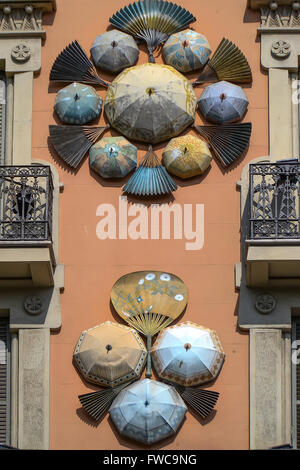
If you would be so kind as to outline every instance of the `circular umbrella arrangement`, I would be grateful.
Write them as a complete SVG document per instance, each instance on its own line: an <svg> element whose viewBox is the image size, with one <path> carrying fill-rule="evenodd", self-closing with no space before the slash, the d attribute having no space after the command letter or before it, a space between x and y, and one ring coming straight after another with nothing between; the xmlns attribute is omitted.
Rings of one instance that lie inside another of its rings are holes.
<svg viewBox="0 0 300 470"><path fill-rule="evenodd" d="M92 62L76 40L57 57L50 74L50 80L58 82L77 82L108 88L105 104L105 113L110 125L128 139L153 145L175 138L195 122L196 97L192 87L207 82L222 82L205 89L199 101L199 107L207 119L219 126L193 126L203 141L226 168L247 150L251 134L251 123L246 123L226 126L242 118L249 103L242 89L230 83L250 83L253 77L246 58L237 46L227 39L223 39L212 57L209 43L205 36L188 28L196 19L189 11L171 2L160 0L140 0L123 8L110 18L110 23L117 28L97 36L91 48ZM63 118L64 111L59 114L63 122L76 124L72 126L50 126L50 135L53 145L63 160L76 169L90 148L109 126L90 128L79 125L89 121L79 116L73 116L72 109L78 109L78 97L74 96L75 105L70 109L71 118ZM133 180L123 188L125 192L138 196L154 196L168 194L177 189L175 182L167 175L162 166L167 160L161 162L150 147ZM202 173L209 160L205 158L202 166L200 154L178 160L180 177L188 178ZM135 66L139 56L139 50L135 40L147 42L150 63ZM99 76L96 67L113 74L121 72L110 84ZM155 65L154 53L161 45L166 65ZM179 72L186 73L198 69L202 70L197 80L192 83ZM128 173L111 171L111 177L120 178ZM199 171L193 166L199 162ZM166 166L167 171L174 166Z"/></svg>
<svg viewBox="0 0 300 470"><path fill-rule="evenodd" d="M186 307L188 299L187 288L181 279L173 274L160 271L141 271L122 276L114 285L111 292L111 302L117 313L129 326L106 322L83 332L80 337L74 351L74 362L86 381L99 385L105 389L78 396L85 411L92 419L99 420L108 410L114 423L121 435L145 444L149 445L175 434L179 429L184 419L187 409L186 403L204 419L213 411L220 393L196 387L217 378L226 357L216 332L191 322L187 322L168 327L172 323L180 316ZM151 366L152 362L159 378L162 382L152 380ZM147 361L146 379L139 380ZM147 340L147 349L138 333L145 336ZM152 339L158 334L157 338L152 346Z"/></svg>

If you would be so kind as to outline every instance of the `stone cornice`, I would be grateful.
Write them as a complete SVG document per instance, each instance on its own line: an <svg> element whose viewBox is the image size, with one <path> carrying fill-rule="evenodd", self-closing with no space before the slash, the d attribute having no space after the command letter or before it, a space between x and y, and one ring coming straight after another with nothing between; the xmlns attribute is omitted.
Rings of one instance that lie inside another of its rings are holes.
<svg viewBox="0 0 300 470"><path fill-rule="evenodd" d="M248 7L255 10L260 10L261 14L261 25L257 32L261 33L295 33L300 34L300 1L296 0L248 0Z"/></svg>
<svg viewBox="0 0 300 470"><path fill-rule="evenodd" d="M269 5L271 2L271 0L248 0L247 7L254 10L258 10L262 7L265 6L269 6ZM282 5L286 5L291 6L294 2L296 0L276 0L276 2L279 6Z"/></svg>
<svg viewBox="0 0 300 470"><path fill-rule="evenodd" d="M56 0L33 0L25 2L21 0L8 1L0 0L0 38L5 37L45 37L45 32L42 24L43 14L54 11L56 8Z"/></svg>
<svg viewBox="0 0 300 470"><path fill-rule="evenodd" d="M14 1L6 0L0 0L0 9L2 9L6 6L10 6L12 8L23 8L27 5L32 5L33 7L42 9L45 12L51 12L56 9L56 0L26 0L28 1L20 0L12 0Z"/></svg>

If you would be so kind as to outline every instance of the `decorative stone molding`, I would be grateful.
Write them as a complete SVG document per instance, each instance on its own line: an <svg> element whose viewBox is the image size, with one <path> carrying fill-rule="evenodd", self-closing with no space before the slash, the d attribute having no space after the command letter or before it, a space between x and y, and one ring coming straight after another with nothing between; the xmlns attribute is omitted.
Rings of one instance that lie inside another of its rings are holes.
<svg viewBox="0 0 300 470"><path fill-rule="evenodd" d="M273 56L278 58L279 59L284 59L290 56L291 52L291 44L287 41L282 40L278 40L273 42L271 48L271 52Z"/></svg>
<svg viewBox="0 0 300 470"><path fill-rule="evenodd" d="M31 55L31 51L29 46L23 43L19 43L21 44L18 44L12 49L11 54L12 59L18 62L19 62L23 63L28 61L30 59Z"/></svg>
<svg viewBox="0 0 300 470"><path fill-rule="evenodd" d="M30 296L26 298L24 302L24 308L27 313L31 315L39 315L43 310L43 303L41 298L37 296Z"/></svg>
<svg viewBox="0 0 300 470"><path fill-rule="evenodd" d="M43 30L42 21L43 13L52 11L57 7L54 1L33 1L29 2L17 1L11 1L3 2L0 0L0 37L13 37L20 36L27 37L25 36L34 37L45 37L45 31Z"/></svg>
<svg viewBox="0 0 300 470"><path fill-rule="evenodd" d="M258 312L265 315L270 313L275 309L276 305L276 301L274 297L272 295L268 294L262 294L258 296L256 301L256 305L255 305Z"/></svg>

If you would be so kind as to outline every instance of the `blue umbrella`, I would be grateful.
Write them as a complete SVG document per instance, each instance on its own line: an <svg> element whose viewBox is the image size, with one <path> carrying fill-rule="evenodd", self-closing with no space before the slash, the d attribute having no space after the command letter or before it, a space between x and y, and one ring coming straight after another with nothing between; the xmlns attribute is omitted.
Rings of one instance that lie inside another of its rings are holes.
<svg viewBox="0 0 300 470"><path fill-rule="evenodd" d="M91 86L80 84L75 82L60 90L57 95L54 107L55 110L62 122L70 124L84 125L100 116L102 108L102 100Z"/></svg>
<svg viewBox="0 0 300 470"><path fill-rule="evenodd" d="M225 81L220 82L209 86L207 86L204 90L198 102L198 106L206 120L218 124L228 124L241 120L247 109L249 102L243 90L240 86L234 85Z"/></svg>
<svg viewBox="0 0 300 470"><path fill-rule="evenodd" d="M91 53L96 66L110 73L116 73L120 72L126 68L132 66L137 62L139 55L139 50L135 41L130 35L117 30L113 30L97 36L91 48Z"/></svg>

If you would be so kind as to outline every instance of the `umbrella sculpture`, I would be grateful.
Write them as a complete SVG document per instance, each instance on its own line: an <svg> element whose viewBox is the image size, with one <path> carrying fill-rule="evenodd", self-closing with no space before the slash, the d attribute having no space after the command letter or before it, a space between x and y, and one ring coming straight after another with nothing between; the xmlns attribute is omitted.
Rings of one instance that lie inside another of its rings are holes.
<svg viewBox="0 0 300 470"><path fill-rule="evenodd" d="M89 155L90 155L90 167L102 177L105 178L123 178L137 166L137 151L138 149L123 137L106 137L91 147Z"/></svg>
<svg viewBox="0 0 300 470"><path fill-rule="evenodd" d="M161 142L178 135L194 122L196 106L196 97L192 86L188 80L172 67L158 64L144 64L127 69L120 74L112 83L108 90L105 103L105 109L106 115L112 127L113 127L128 138L150 144Z"/></svg>
<svg viewBox="0 0 300 470"><path fill-rule="evenodd" d="M110 415L120 434L148 445L152 444L175 434L179 428L183 421L187 410L186 406L180 396L174 388L166 384L151 380L145 379L141 381L133 384L122 390L111 406L109 411Z"/></svg>
<svg viewBox="0 0 300 470"><path fill-rule="evenodd" d="M230 124L242 119L247 109L249 102L246 95L241 87L225 81L223 81L209 86L205 88L198 102L198 105L205 119L213 123L220 124Z"/></svg>
<svg viewBox="0 0 300 470"><path fill-rule="evenodd" d="M181 178L189 178L194 176L203 174L207 170L211 163L212 159L212 155L206 142L198 138L191 135L187 135L185 136L172 139L163 152L163 163L168 171L169 172Z"/></svg>
<svg viewBox="0 0 300 470"><path fill-rule="evenodd" d="M114 387L119 385L136 379L140 376L146 361L146 350L143 342L135 330L126 326L111 322L106 322L88 330L82 332L74 351L74 361L80 371L87 381L106 387Z"/></svg>
<svg viewBox="0 0 300 470"><path fill-rule="evenodd" d="M91 86L80 84L75 82L57 92L54 108L59 117L64 123L82 125L87 123L95 119L100 116L102 107L102 100Z"/></svg>
<svg viewBox="0 0 300 470"><path fill-rule="evenodd" d="M110 73L119 73L124 69L133 65L137 62L139 55L139 50L135 41L130 35L117 30L112 30L100 35L96 38L91 48L91 55L96 66Z"/></svg>
<svg viewBox="0 0 300 470"><path fill-rule="evenodd" d="M170 2L159 0L145 0L138 1L125 7L120 10L110 18L111 24L141 40L145 41L147 45L150 62L155 62L153 54L156 49L167 40L170 35L187 27L191 23L195 22L196 18L188 11L180 6Z"/></svg>
<svg viewBox="0 0 300 470"><path fill-rule="evenodd" d="M205 36L192 30L188 29L174 34L168 39L163 48L163 56L167 64L175 68L183 73L194 71L203 67L207 62L211 53L211 48Z"/></svg>
<svg viewBox="0 0 300 470"><path fill-rule="evenodd" d="M216 332L193 323L189 322L185 322L163 330L159 335L151 350L153 363L155 369L159 377L168 382L175 384L178 391L182 397L193 409L199 413L202 418L206 418L210 414L218 399L219 394L210 390L196 389L192 387L208 382L216 378L222 367L225 356L221 343Z"/></svg>
<svg viewBox="0 0 300 470"><path fill-rule="evenodd" d="M79 371L87 381L108 388L105 390L98 391L78 396L80 401L87 414L95 420L99 420L104 413L108 410L113 400L124 387L129 383L139 378L145 365L147 353L143 342L137 332L133 329L125 326L110 322L106 322L100 325L83 332L75 348L74 355L74 361Z"/></svg>
<svg viewBox="0 0 300 470"><path fill-rule="evenodd" d="M111 293L111 301L118 315L130 325L144 335L147 339L147 345L148 355L146 376L151 378L151 349L153 336L169 325L182 314L187 304L188 298L188 290L182 280L173 274L166 273L159 271L142 271L125 275L118 280L113 287Z"/></svg>
<svg viewBox="0 0 300 470"><path fill-rule="evenodd" d="M169 194L173 191L177 190L177 186L170 176L153 150L151 146L137 169L124 187L123 192L139 196L160 195Z"/></svg>
<svg viewBox="0 0 300 470"><path fill-rule="evenodd" d="M215 331L209 329L190 322L185 322L168 328L162 331L159 335L152 349L152 357L154 366L159 376L163 379L185 386L193 386L203 384L216 378L223 364L225 355L219 339Z"/></svg>

